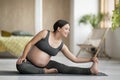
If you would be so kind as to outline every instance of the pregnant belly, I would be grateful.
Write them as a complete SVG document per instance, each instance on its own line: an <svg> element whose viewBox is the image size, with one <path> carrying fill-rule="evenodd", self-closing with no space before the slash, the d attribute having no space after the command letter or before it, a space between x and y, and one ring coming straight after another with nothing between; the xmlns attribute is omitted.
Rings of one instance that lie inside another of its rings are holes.
<svg viewBox="0 0 120 80"><path fill-rule="evenodd" d="M33 46L33 47L29 53L28 53L27 57L33 64L37 66L42 67L46 66L50 60L51 56L50 56L46 53L42 51L35 46Z"/></svg>

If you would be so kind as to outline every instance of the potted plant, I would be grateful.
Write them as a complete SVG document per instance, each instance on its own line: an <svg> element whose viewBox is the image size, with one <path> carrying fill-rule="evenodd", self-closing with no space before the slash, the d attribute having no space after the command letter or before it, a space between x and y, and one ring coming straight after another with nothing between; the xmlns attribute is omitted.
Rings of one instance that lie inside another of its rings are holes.
<svg viewBox="0 0 120 80"><path fill-rule="evenodd" d="M120 27L120 1L116 6L114 10L113 9L112 22L112 30L114 30Z"/></svg>
<svg viewBox="0 0 120 80"><path fill-rule="evenodd" d="M100 22L104 19L104 15L100 13L97 15L91 14L87 14L81 17L79 21L79 25L81 23L88 24L89 22L94 29L96 28L99 28Z"/></svg>

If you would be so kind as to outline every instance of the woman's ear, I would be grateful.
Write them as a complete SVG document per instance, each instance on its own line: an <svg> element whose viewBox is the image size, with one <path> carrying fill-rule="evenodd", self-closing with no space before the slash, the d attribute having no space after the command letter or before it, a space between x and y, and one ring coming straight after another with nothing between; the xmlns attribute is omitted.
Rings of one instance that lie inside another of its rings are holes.
<svg viewBox="0 0 120 80"><path fill-rule="evenodd" d="M60 31L61 29L62 28L58 27L57 30Z"/></svg>

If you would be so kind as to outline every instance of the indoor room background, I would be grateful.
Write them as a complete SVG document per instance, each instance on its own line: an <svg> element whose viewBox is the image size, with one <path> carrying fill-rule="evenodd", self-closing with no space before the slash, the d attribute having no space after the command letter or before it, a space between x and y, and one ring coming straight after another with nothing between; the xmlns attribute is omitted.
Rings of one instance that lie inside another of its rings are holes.
<svg viewBox="0 0 120 80"><path fill-rule="evenodd" d="M29 32L34 35L38 33L40 30L44 29L48 29L52 30L52 27L55 21L59 19L63 19L69 21L70 23L71 28L69 37L63 41L65 42L65 43L70 49L73 53L73 54L77 54L79 47L76 45L79 43L83 43L91 30L90 25L79 25L78 22L79 18L85 14L98 14L96 13L100 12L100 1L102 0L0 0L0 30L5 30L10 32L18 30L25 31ZM120 45L119 40L120 40L119 33L120 30L118 29L113 32L111 31L110 30L107 36L106 43L106 50L109 55L113 58L118 59L120 59L120 53L119 55L120 49L119 50ZM105 0L108 1L107 8L108 11L111 15L113 8L114 10L114 0ZM60 4L57 4L58 3Z"/></svg>

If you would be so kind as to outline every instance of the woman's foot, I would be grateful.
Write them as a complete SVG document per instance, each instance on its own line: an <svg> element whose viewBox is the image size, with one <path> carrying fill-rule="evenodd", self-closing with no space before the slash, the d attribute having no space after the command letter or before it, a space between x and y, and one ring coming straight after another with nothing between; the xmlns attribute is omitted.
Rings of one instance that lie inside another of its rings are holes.
<svg viewBox="0 0 120 80"><path fill-rule="evenodd" d="M57 69L56 68L52 68L50 69L44 68L45 73L47 74L54 73L58 73Z"/></svg>
<svg viewBox="0 0 120 80"><path fill-rule="evenodd" d="M96 62L95 61L90 69L91 73L95 75L99 74L98 73L98 63Z"/></svg>

